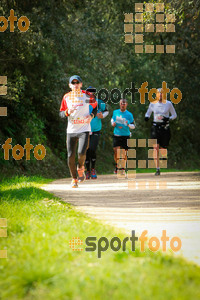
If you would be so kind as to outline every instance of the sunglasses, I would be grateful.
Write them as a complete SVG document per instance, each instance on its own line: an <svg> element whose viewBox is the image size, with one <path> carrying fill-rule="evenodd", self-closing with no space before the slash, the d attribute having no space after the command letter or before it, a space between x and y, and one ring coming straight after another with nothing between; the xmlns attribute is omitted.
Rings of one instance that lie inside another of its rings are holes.
<svg viewBox="0 0 200 300"><path fill-rule="evenodd" d="M79 82L77 81L73 82L75 81L71 82L71 84L75 85L73 84L79 84Z"/></svg>

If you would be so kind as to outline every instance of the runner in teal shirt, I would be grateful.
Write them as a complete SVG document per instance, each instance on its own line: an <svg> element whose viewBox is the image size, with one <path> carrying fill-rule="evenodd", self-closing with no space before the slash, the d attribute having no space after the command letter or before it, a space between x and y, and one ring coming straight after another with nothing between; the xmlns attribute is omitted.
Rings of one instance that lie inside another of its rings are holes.
<svg viewBox="0 0 200 300"><path fill-rule="evenodd" d="M102 122L101 118L98 118L98 114L97 116L96 114L96 117L92 119L91 124L90 122L91 128L91 132L96 132L101 130L102 128ZM106 105L102 100L98 99L97 98L98 107L97 114L99 113L103 113L103 117L105 118L108 114L108 110L106 109Z"/></svg>
<svg viewBox="0 0 200 300"><path fill-rule="evenodd" d="M130 136L130 129L128 125L134 122L133 114L126 110L122 112L121 109L119 109L114 111L113 110L113 115L112 119L116 124L115 128L114 129L114 135L117 136Z"/></svg>
<svg viewBox="0 0 200 300"><path fill-rule="evenodd" d="M121 149L125 149L125 162L127 158L126 152L127 153L128 148L127 141L130 137L130 129L134 129L135 127L134 120L133 116L131 112L127 111L127 107L128 103L126 99L121 99L120 102L120 109L115 110L113 111L113 115L111 120L111 124L114 128L113 142L114 158L116 165L114 172L116 175L118 171L118 163L117 150L121 148ZM121 170L125 173L124 167L120 167Z"/></svg>
<svg viewBox="0 0 200 300"><path fill-rule="evenodd" d="M99 142L102 126L102 119L106 117L109 113L106 107L106 105L102 100L98 99L96 99L96 100L98 104L97 109L97 113L96 117L92 119L91 123L91 129L90 142L89 147L86 153L86 158L85 162L87 170L86 175L86 179L97 179L97 176L95 168L96 160L96 155L97 147ZM95 89L90 86L87 90L91 93Z"/></svg>

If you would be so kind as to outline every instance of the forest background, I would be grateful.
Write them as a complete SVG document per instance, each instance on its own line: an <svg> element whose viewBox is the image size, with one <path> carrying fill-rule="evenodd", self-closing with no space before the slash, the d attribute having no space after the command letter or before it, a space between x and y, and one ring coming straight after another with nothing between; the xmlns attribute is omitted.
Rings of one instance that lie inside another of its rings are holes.
<svg viewBox="0 0 200 300"><path fill-rule="evenodd" d="M30 26L27 32L20 32L15 21L15 32L10 32L9 28L4 32L0 33L1 52L0 61L0 75L8 78L7 86L8 90L7 96L0 96L2 107L6 106L8 110L8 117L0 117L0 168L3 175L15 174L40 175L54 178L70 175L67 167L66 138L66 120L59 119L59 110L61 101L64 94L69 91L68 82L70 75L79 74L83 80L83 89L91 85L96 87L97 91L103 88L110 90L117 88L121 91L131 87L133 81L137 89L143 82L148 81L148 89L159 88L165 80L171 90L175 87L180 89L183 96L181 102L174 106L178 116L171 124L172 137L169 149L168 162L168 167L175 169L199 169L200 137L199 125L200 109L199 84L199 52L200 48L199 27L200 0L147 1L149 2L165 2L165 13L176 13L175 33L145 33L144 38L146 44L175 44L176 48L175 54L136 54L134 43L130 44L125 43L124 34L124 13L134 13L135 4L143 1L85 0L81 1L63 0L47 0L43 1L33 0L20 1L16 0L1 0L0 7L0 16L8 17L12 8L17 17L26 16L30 21ZM113 110L120 106L116 103L112 103L109 98L108 103L110 114L103 121L103 126L98 153L97 169L99 173L111 172L113 168L112 129L110 122ZM23 158L18 161L14 160L11 155L9 160L5 161L2 146L7 138L12 138L12 146L19 144L24 146L28 137L35 148L38 143L44 145L47 151L46 157L41 161L37 161L32 153L30 161ZM134 103L131 103L131 94L126 94L129 102L128 110L133 113L137 127L133 133L133 138L149 138L151 122L145 123L144 116L149 104L147 94L145 105L140 104L139 93L135 93ZM136 157L145 159L147 149L141 149ZM150 22L147 15L143 23Z"/></svg>

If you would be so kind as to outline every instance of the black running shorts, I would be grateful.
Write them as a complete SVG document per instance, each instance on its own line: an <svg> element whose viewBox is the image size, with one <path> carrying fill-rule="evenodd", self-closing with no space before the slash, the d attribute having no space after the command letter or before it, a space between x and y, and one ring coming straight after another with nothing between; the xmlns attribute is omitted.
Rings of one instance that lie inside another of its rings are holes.
<svg viewBox="0 0 200 300"><path fill-rule="evenodd" d="M127 140L131 137L129 136L115 136L114 134L113 139L113 148L117 147L121 147L123 149L128 150Z"/></svg>
<svg viewBox="0 0 200 300"><path fill-rule="evenodd" d="M153 125L151 129L151 138L153 139L157 139L157 143L163 148L167 148L168 147L171 136L170 128L168 126L167 128L159 125Z"/></svg>

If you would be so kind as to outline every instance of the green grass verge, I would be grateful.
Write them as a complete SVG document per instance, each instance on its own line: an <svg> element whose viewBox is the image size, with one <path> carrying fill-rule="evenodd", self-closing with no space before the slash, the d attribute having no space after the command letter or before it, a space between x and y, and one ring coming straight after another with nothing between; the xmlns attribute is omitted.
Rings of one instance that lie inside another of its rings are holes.
<svg viewBox="0 0 200 300"><path fill-rule="evenodd" d="M77 236L84 241L87 236L107 237L109 241L112 237L117 236L122 239L126 236L124 233L102 224L73 209L70 205L62 202L51 194L40 189L40 185L50 181L39 177L17 177L17 178L1 181L0 217L8 219L8 238L0 238L0 249L8 249L8 259L0 259L0 299L22 299L26 300L33 299L78 299L160 299L200 299L200 268L194 264L186 262L183 258L176 258L169 254L155 253L148 251L141 253L138 248L133 253L130 247L125 251L114 252L110 249L102 254L102 258L97 258L97 252L73 251L69 247L69 240Z"/></svg>

